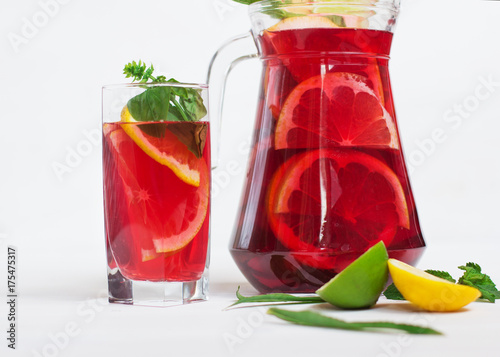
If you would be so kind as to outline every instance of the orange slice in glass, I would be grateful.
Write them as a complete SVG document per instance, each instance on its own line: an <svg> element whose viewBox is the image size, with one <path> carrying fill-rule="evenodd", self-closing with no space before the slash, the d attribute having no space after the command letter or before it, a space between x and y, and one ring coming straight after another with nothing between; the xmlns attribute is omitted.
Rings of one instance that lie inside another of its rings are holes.
<svg viewBox="0 0 500 357"><path fill-rule="evenodd" d="M187 148L185 144L178 140L174 134L167 130L165 132L165 136L161 138L157 138L146 134L140 129L140 125L130 125L126 123L139 123L131 115L126 105L122 111L121 118L124 123L122 126L123 129L138 146L147 154L156 161L168 167L183 181L193 186L198 187L200 183L200 170L199 166L202 160L198 158L191 152Z"/></svg>

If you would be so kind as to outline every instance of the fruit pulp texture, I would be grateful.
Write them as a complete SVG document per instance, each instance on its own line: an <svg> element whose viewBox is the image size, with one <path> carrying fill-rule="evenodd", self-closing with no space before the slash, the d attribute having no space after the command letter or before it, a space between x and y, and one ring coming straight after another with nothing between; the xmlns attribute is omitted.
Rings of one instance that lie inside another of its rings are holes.
<svg viewBox="0 0 500 357"><path fill-rule="evenodd" d="M209 236L209 222L210 206L208 200L210 177L210 144L208 135L198 163L200 168L200 186L195 187L181 180L172 169L159 163L138 146L123 130L122 125L137 126L146 133L167 131L169 140L178 140L172 133L193 131L186 126L205 126L208 132L209 127L207 122L188 123L182 122L164 122L160 123L104 123L103 154L105 215L108 265L110 270L118 268L123 276L132 280L147 281L169 281L182 282L198 280L202 275L206 265ZM172 146L183 149L182 155L193 155L184 144L177 142ZM189 224L195 224L200 227L190 228ZM177 152L170 153L175 157Z"/></svg>
<svg viewBox="0 0 500 357"><path fill-rule="evenodd" d="M383 240L388 249L389 256L411 264L416 262L422 253L425 245L419 225L418 218L399 140L387 65L392 36L390 32L341 28L328 29L307 29L264 32L259 38L264 63L262 85L246 184L230 250L237 265L252 285L261 292L312 292L329 280L378 241ZM276 129L287 116L286 111L294 110L292 119L300 121L305 109L306 131L330 130L325 123L334 120L329 117L338 107L336 114L339 128L354 117L371 116L367 103L383 106L384 116L393 125L396 145L386 143L374 133L375 140L365 140L368 144L345 144L329 140L318 140L315 133ZM325 78L350 78L331 91L341 94L341 100L325 113L320 100L312 98L328 88L320 88L303 95L297 104L287 98L316 75ZM363 92L358 98L369 97L370 101L355 102L348 95L355 88L346 88L344 84L353 82ZM354 116L343 109L357 105Z"/></svg>

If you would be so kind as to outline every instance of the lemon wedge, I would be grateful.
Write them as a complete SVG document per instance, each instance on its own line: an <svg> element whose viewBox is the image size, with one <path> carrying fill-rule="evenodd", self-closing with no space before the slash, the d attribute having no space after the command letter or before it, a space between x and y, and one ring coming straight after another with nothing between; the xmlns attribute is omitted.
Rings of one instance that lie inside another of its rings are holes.
<svg viewBox="0 0 500 357"><path fill-rule="evenodd" d="M389 259L388 264L389 270L395 285L405 299L417 306L428 311L445 312L454 311L458 310L481 297L481 292L475 288L450 282L432 275L398 260L394 259Z"/></svg>

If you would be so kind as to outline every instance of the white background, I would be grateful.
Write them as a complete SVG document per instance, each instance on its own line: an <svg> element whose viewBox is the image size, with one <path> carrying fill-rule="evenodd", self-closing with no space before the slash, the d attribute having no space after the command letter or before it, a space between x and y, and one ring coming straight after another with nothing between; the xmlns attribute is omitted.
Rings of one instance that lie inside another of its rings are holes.
<svg viewBox="0 0 500 357"><path fill-rule="evenodd" d="M58 302L83 300L97 296L106 290L105 249L103 228L100 142L89 140L85 133L95 133L100 127L101 85L126 82L121 73L124 63L139 59L154 64L158 72L185 82L205 82L208 64L212 55L225 40L250 29L246 7L227 0L66 0L14 1L0 0L0 282L5 280L6 245L16 245L19 256L19 291L26 299L39 302L33 309L48 309L59 315ZM498 248L500 205L500 139L500 1L460 0L402 0L402 10L395 33L390 68L399 129L408 164L412 166L411 181L428 249L420 265L433 261L434 268L450 269L475 259L499 281L498 263L483 260L494 247ZM211 278L215 286L225 286L231 291L244 280L229 256L228 247L246 166L245 144L250 137L254 119L260 64L256 60L239 65L231 75L224 118L219 168L213 172L219 191L213 198ZM46 327L19 340L28 356L47 341ZM20 305L21 326L35 326L36 311L27 311ZM231 174L228 182L222 180L235 161L240 174ZM85 150L79 161L68 161L68 153ZM442 267L433 247L445 255ZM4 310L0 307L0 327L6 322ZM440 142L431 141L437 130ZM68 169L58 173L54 168L64 166ZM467 247L466 251L454 250L455 246ZM494 83L487 91L484 81ZM4 347L3 336L0 340L0 352ZM41 4L58 4L50 7Z"/></svg>

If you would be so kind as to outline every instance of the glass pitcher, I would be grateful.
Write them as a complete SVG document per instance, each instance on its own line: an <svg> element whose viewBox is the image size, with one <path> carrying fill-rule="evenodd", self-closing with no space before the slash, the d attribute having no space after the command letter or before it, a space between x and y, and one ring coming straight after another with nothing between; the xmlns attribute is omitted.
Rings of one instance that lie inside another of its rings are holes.
<svg viewBox="0 0 500 357"><path fill-rule="evenodd" d="M399 0L286 1L259 1L249 6L252 28L251 35L257 47L258 55L242 54L232 65L246 58L259 57L263 64L258 108L246 181L230 247L231 254L239 268L251 284L261 292L312 292L329 280L379 240L384 241L390 256L414 265L425 246L419 223L399 137L388 71L388 63L393 31L399 9ZM231 41L223 47L229 48L248 38L250 34ZM219 61L215 56L210 69Z"/></svg>

